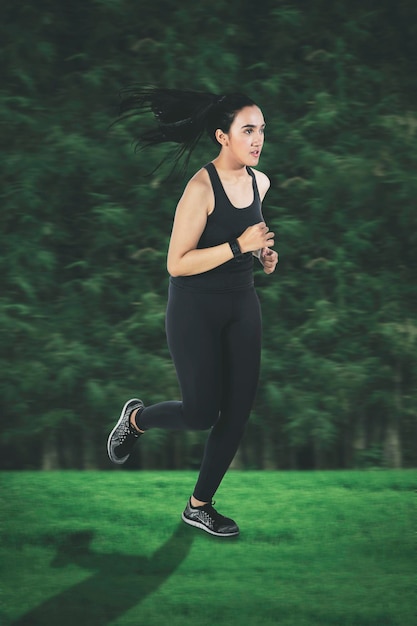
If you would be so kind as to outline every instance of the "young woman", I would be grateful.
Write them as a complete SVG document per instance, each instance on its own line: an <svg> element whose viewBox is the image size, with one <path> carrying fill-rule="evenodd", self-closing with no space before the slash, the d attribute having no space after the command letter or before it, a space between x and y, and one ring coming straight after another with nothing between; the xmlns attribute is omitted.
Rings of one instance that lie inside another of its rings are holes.
<svg viewBox="0 0 417 626"><path fill-rule="evenodd" d="M121 464L125 462L138 438L150 428L210 430L197 483L182 515L184 522L217 536L233 536L239 533L237 523L214 510L212 499L236 452L252 407L258 382L261 346L261 314L253 278L253 257L258 257L267 275L275 270L279 255L270 248L274 245L274 233L270 232L262 217L261 204L270 184L266 175L256 170L263 146L265 123L261 109L250 99L242 94L221 95L153 89L130 92L121 109L128 114L146 109L154 113L158 126L139 138L146 145L175 140L179 145L179 154L190 153L203 132L207 132L219 149L218 156L195 174L188 183L177 207L168 252L167 266L170 277L166 324L168 345L175 365L183 401L168 401L145 407L141 400L135 398L125 402L119 419L108 438L108 455L113 462Z"/></svg>

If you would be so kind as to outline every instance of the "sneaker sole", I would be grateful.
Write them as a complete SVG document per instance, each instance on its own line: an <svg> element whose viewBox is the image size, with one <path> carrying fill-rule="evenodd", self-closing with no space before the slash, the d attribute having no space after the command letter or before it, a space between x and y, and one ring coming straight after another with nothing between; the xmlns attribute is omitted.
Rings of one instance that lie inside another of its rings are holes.
<svg viewBox="0 0 417 626"><path fill-rule="evenodd" d="M212 535L219 537L231 537L239 535L239 530L229 533L218 533L210 529L200 522L188 519L182 512L182 520L187 524L205 531L206 532Z"/></svg>
<svg viewBox="0 0 417 626"><path fill-rule="evenodd" d="M116 429L117 429L121 422L128 406L132 402L139 402L143 404L141 400L137 398L132 398L125 403L121 412L120 417L118 421L112 430L108 438L107 443L107 450L109 458L113 463L118 464L124 464L127 459L128 459L130 455L124 457L119 459L119 458L112 455L111 448L111 439Z"/></svg>

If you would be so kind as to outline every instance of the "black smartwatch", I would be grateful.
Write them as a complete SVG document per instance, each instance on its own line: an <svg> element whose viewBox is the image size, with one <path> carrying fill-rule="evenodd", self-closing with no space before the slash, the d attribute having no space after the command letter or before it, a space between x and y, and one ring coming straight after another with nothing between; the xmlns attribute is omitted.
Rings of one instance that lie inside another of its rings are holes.
<svg viewBox="0 0 417 626"><path fill-rule="evenodd" d="M237 239L233 239L228 242L232 251L233 255L236 260L242 260L243 256L243 254L238 243Z"/></svg>

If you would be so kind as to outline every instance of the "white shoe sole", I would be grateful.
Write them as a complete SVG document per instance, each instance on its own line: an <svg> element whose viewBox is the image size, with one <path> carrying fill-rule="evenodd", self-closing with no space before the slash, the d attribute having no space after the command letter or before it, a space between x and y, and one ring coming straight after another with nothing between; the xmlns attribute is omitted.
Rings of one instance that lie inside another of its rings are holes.
<svg viewBox="0 0 417 626"><path fill-rule="evenodd" d="M182 514L182 520L189 525L201 529L210 534L219 537L230 537L239 535L239 530L229 533L218 533L210 529L202 523L197 521L191 520L186 517L185 516L183 512Z"/></svg>

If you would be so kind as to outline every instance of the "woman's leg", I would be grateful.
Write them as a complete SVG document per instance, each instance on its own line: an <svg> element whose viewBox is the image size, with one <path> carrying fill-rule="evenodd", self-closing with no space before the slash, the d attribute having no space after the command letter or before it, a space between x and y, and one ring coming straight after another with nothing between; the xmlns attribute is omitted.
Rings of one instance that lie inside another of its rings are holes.
<svg viewBox="0 0 417 626"><path fill-rule="evenodd" d="M123 464L129 456L139 436L148 429L157 428L176 430L191 429L197 430L210 428L217 419L220 411L222 375L221 364L221 323L222 307L215 307L213 298L208 294L201 294L175 288L171 284L166 319L168 344L176 368L183 397L181 401L167 401L144 408L142 401L136 398L129 401L124 406L120 417L108 438L107 446L109 457L114 463Z"/></svg>
<svg viewBox="0 0 417 626"><path fill-rule="evenodd" d="M237 450L255 398L259 375L261 347L261 310L255 290L227 294L233 298L231 321L223 332L222 371L222 392L220 416L212 429L208 438L198 480L194 492L194 498L202 502L210 502L232 460Z"/></svg>
<svg viewBox="0 0 417 626"><path fill-rule="evenodd" d="M202 430L209 429L217 419L219 413L221 400L221 311L215 306L211 295L192 292L170 285L169 296L166 319L166 328L168 345L176 370L182 394L182 401L166 401L146 407L137 415L136 424L139 429L145 431L152 428L158 428L178 430Z"/></svg>

